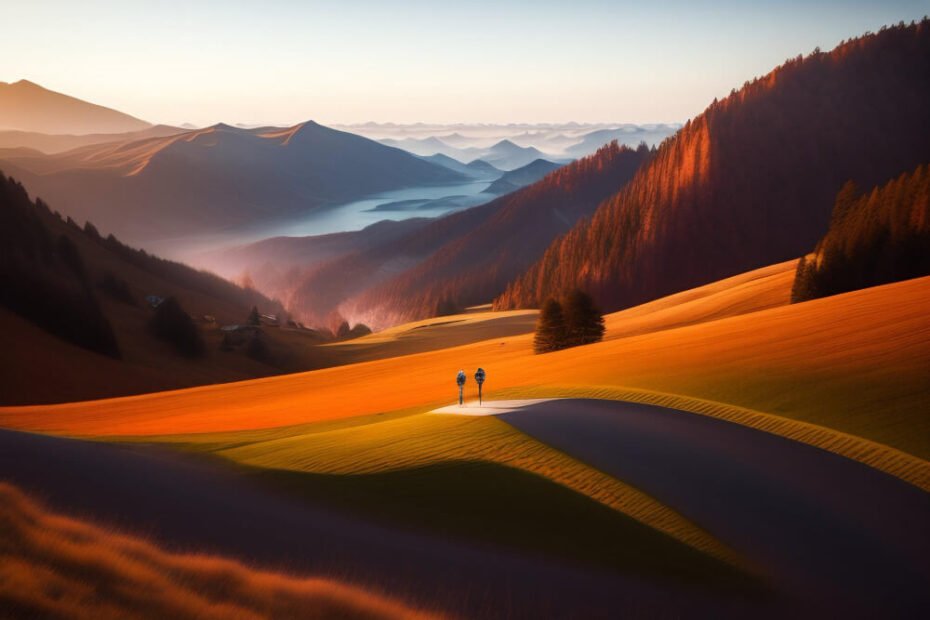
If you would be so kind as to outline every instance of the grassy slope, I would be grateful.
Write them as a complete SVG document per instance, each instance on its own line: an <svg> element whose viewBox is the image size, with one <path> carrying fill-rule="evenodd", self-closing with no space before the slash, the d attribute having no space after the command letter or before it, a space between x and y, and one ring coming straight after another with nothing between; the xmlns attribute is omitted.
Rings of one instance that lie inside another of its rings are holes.
<svg viewBox="0 0 930 620"><path fill-rule="evenodd" d="M790 294L798 260L792 260L748 272L669 296L607 316L607 339L614 339L702 323L790 304Z"/></svg>
<svg viewBox="0 0 930 620"><path fill-rule="evenodd" d="M651 390L728 403L830 427L893 446L924 458L930 456L926 408L930 385L925 370L930 364L930 330L924 310L930 302L930 278L922 278L797 305L779 307L705 323L606 341L595 345L539 356L531 355L531 336L516 336L431 352L280 377L86 403L0 409L0 423L9 427L88 435L152 434L265 428L448 403L454 396L453 374L459 368L485 367L489 371L488 388L490 398L506 387L509 395L532 396L551 392L551 386L598 389L605 386Z"/></svg>
<svg viewBox="0 0 930 620"><path fill-rule="evenodd" d="M255 619L272 617L345 618L401 618L428 617L420 612L359 589L323 579L300 579L285 575L253 570L239 563L214 557L168 553L145 541L102 529L94 525L49 513L8 484L0 483L0 603L1 615L15 617L60 617L98 620L112 618L228 618Z"/></svg>

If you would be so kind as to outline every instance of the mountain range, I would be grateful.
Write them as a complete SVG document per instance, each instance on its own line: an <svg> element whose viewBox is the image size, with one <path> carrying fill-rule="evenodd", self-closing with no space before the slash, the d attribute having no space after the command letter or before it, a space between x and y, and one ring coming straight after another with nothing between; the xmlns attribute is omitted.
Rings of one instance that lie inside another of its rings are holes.
<svg viewBox="0 0 930 620"><path fill-rule="evenodd" d="M330 206L376 192L412 186L451 183L467 180L462 174L360 136L334 130L311 121L286 128L241 129L224 124L157 137L93 144L53 155L22 148L0 150L0 168L22 181L31 192L44 198L78 221L91 220L128 242L148 247L162 239L236 230Z"/></svg>
<svg viewBox="0 0 930 620"><path fill-rule="evenodd" d="M520 146L507 139L503 139L488 147L480 147L472 146L461 148L449 145L439 138L432 136L423 138L381 139L383 144L402 149L411 153L425 157L433 156L439 154L463 163L467 163L480 160L502 170L508 171L522 167L538 159L545 159L564 162L564 158L560 158L547 154L532 146Z"/></svg>
<svg viewBox="0 0 930 620"><path fill-rule="evenodd" d="M419 154L445 153L465 163L505 139L521 147L534 147L543 153L546 159L563 162L594 153L598 148L615 139L622 145L633 147L644 141L650 146L657 145L680 128L680 124L659 123L638 125L627 123L571 123L452 124L424 124L367 123L348 125L339 125L335 127L404 148Z"/></svg>

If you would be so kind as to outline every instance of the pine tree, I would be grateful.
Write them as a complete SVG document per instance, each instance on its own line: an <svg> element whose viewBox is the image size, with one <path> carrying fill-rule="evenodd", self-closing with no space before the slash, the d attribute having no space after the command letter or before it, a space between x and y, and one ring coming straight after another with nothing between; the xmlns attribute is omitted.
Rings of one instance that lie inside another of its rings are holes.
<svg viewBox="0 0 930 620"><path fill-rule="evenodd" d="M257 307L253 306L248 316L247 321L247 325L255 326L259 326L261 322L259 313Z"/></svg>
<svg viewBox="0 0 930 620"><path fill-rule="evenodd" d="M558 350L565 347L565 324L561 304L553 298L549 298L543 305L537 323L534 341L534 353L544 353Z"/></svg>
<svg viewBox="0 0 930 620"><path fill-rule="evenodd" d="M602 340L605 330L603 317L591 296L581 290L577 289L568 294L563 301L563 309L565 325L565 336L566 346L575 346L593 343Z"/></svg>

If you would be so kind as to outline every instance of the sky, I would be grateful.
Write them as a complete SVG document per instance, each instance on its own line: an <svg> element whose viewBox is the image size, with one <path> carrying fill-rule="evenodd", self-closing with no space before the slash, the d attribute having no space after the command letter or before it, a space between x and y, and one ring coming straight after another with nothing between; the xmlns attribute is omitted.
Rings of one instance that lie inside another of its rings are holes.
<svg viewBox="0 0 930 620"><path fill-rule="evenodd" d="M104 0L0 0L0 82L23 79L157 123L210 125L216 122L290 124L310 119L325 123L386 122L681 122L701 112L708 103L790 58L819 46L826 51L844 39L930 14L930 0L816 0L674 1L576 0L517 2L508 0L278 1L202 0L143 2Z"/></svg>

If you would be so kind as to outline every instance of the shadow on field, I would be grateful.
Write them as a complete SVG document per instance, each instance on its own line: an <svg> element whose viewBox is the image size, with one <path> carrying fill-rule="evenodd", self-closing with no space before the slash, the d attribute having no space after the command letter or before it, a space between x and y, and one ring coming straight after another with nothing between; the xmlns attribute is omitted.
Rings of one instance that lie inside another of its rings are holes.
<svg viewBox="0 0 930 620"><path fill-rule="evenodd" d="M248 469L249 474L282 490L339 509L417 532L430 532L452 539L465 539L481 545L509 548L537 555L589 564L633 575L672 580L760 596L764 590L759 581L727 563L692 548L621 513L537 475L501 465L477 461L452 461L441 464L374 474L321 474L265 469Z"/></svg>

